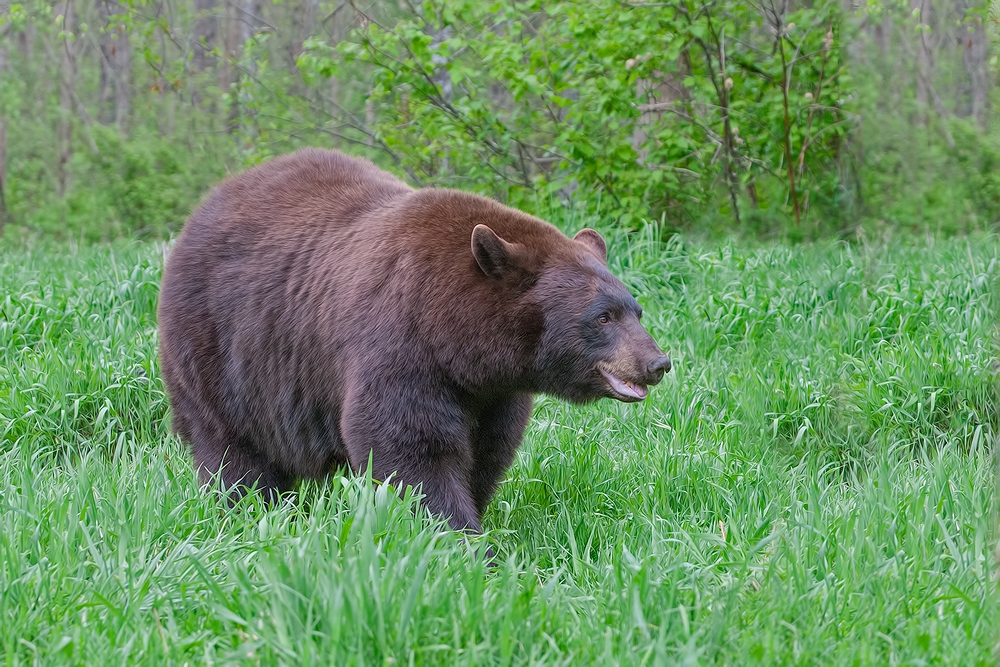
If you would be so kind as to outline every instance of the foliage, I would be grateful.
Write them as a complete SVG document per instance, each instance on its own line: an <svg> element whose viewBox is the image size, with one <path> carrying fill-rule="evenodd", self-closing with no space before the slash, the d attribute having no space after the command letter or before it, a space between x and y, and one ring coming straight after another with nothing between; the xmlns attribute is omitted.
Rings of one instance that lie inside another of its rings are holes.
<svg viewBox="0 0 1000 667"><path fill-rule="evenodd" d="M944 236L995 226L1000 219L1000 143L995 137L984 137L982 131L971 122L960 118L947 121L955 144L952 148L943 140L927 131L916 131L907 116L896 110L874 108L858 137L858 146L863 147L865 208L878 226L892 225Z"/></svg>
<svg viewBox="0 0 1000 667"><path fill-rule="evenodd" d="M491 572L481 562L482 541L457 535L365 477L336 474L271 510L249 500L229 510L199 489L189 456L166 431L166 402L156 364L155 307L164 245L0 250L0 639L9 663L166 664L254 661L263 664L677 664L992 664L999 608L992 555L997 507L993 484L1000 417L991 389L994 366L993 329L1000 291L1000 242L993 236L937 241L932 247L870 240L797 246L658 242L659 229L627 236L606 229L611 267L640 295L648 327L676 361L673 372L640 406L603 402L582 408L543 398L534 412L526 442L484 521L501 565ZM567 230L594 221L569 220Z"/></svg>
<svg viewBox="0 0 1000 667"><path fill-rule="evenodd" d="M915 12L909 0L872 0L845 8L841 0L679 0L675 2L478 2L463 0L341 2L105 0L98 2L22 0L0 15L0 149L0 210L10 232L96 240L132 235L161 236L175 232L203 192L224 174L304 145L334 147L371 158L417 185L447 185L476 190L547 217L573 207L633 230L651 218L672 229L798 239L851 234L857 226L887 225L947 234L987 229L1000 219L993 165L1000 154L1000 137L990 120L991 54L985 30L993 27L983 0L928 0ZM120 182L134 173L140 183Z"/></svg>
<svg viewBox="0 0 1000 667"><path fill-rule="evenodd" d="M838 2L822 1L782 14L746 3L686 2L631 4L616 1L504 3L442 0L424 3L390 27L371 20L355 40L340 44L346 63L359 60L374 66L373 97L379 107L378 134L424 181L480 189L522 206L531 204L538 191L545 197L579 189L584 199L627 226L637 225L640 217L668 215L677 222L727 210L737 213L746 190L751 208L784 210L796 216L818 200L822 215L836 210L840 148L851 126L851 116L844 108L848 79L841 63ZM323 42L312 41L298 65L314 75L337 75L339 62ZM720 185L727 186L730 198L720 200Z"/></svg>
<svg viewBox="0 0 1000 667"><path fill-rule="evenodd" d="M930 13L932 2L924 5L930 16L922 16L909 0L869 0L865 20L881 26L881 39L858 39L855 45L860 60L867 63L853 78L858 107L864 110L864 120L852 139L852 150L856 153L863 200L861 208L875 224L907 227L914 231L946 235L995 226L1000 219L1000 196L997 166L1000 155L1000 139L992 119L961 115L970 105L970 86L959 71L947 69L947 53L932 54L941 61L937 76L902 70L893 63L920 61L920 47L958 43L961 56L967 60L984 28L986 3L967 2L964 10L943 11L939 5ZM929 99L922 102L912 92L923 76ZM958 39L944 33L953 20ZM995 64L995 49L988 60Z"/></svg>
<svg viewBox="0 0 1000 667"><path fill-rule="evenodd" d="M175 110L170 100L163 104L152 95L133 107L130 128L97 122L98 110L88 110L81 98L97 97L99 85L96 68L81 67L80 55L92 47L97 31L84 22L68 28L53 3L29 2L12 6L9 24L15 38L4 44L10 72L0 72L0 120L7 133L5 201L10 219L23 234L42 234L52 238L98 241L130 236L159 238L177 230L210 184L225 174L226 162L198 159L197 155L219 155L219 139L198 130L206 115L198 110ZM73 68L76 83L69 108L62 107L60 82L66 75L51 50L76 53ZM60 125L69 127L70 143L62 147L54 138ZM138 79L147 87L161 86L165 78L150 68L151 79ZM50 57L32 58L23 43ZM132 15L117 17L135 29ZM175 133L177 125L188 125L189 132ZM147 48L147 56L154 65L159 63Z"/></svg>
<svg viewBox="0 0 1000 667"><path fill-rule="evenodd" d="M73 172L78 175L79 185L71 189L64 198L45 196L39 201L17 187L19 182L11 189L10 199L15 220L30 213L33 231L54 238L93 242L125 237L144 238L161 238L177 230L204 193L205 186L224 175L219 166L191 159L189 147L163 137L137 132L127 139L113 128L95 127L92 132L98 152L76 154L71 165Z"/></svg>

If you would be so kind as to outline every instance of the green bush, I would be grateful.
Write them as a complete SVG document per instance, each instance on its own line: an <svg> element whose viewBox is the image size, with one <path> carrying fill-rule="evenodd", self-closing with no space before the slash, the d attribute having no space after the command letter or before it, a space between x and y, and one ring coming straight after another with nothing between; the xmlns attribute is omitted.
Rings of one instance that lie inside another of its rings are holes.
<svg viewBox="0 0 1000 667"><path fill-rule="evenodd" d="M199 199L206 184L220 177L223 173L224 164L214 165L191 159L188 147L175 141L148 134L126 141L112 128L102 128L101 137L102 147L101 154L95 158L113 219L125 236L159 237L170 231L176 231Z"/></svg>
<svg viewBox="0 0 1000 667"><path fill-rule="evenodd" d="M421 4L389 26L374 22L339 47L343 60L323 41L312 40L298 63L308 79L338 75L343 65L359 61L373 67L377 135L405 168L425 182L478 189L520 206L532 206L538 195L580 199L630 228L644 218L662 218L680 226L700 225L721 215L740 221L739 211L775 209L799 222L812 204L816 220L828 218L837 200L840 149L852 124L844 105L846 76L840 59L840 5L828 0L797 8L779 18L745 4L689 1L672 4L629 5L616 1L500 4L463 0L444 0Z"/></svg>
<svg viewBox="0 0 1000 667"><path fill-rule="evenodd" d="M182 142L140 129L130 137L123 137L116 127L94 126L91 132L98 152L76 151L70 164L70 185L65 197L59 199L53 191L20 190L19 184L28 180L24 175L29 169L43 170L33 161L27 161L11 181L15 185L11 189L14 223L10 226L13 233L40 233L47 236L91 242L124 237L161 238L179 229L210 184L224 175L225 163L220 159L192 159L192 149Z"/></svg>
<svg viewBox="0 0 1000 667"><path fill-rule="evenodd" d="M985 134L970 120L950 119L947 124L956 146L950 148L945 141L926 128L915 128L902 115L873 112L862 132L864 162L862 174L864 202L869 220L923 233L928 232L946 236L995 226L1000 220L1000 145L995 137Z"/></svg>

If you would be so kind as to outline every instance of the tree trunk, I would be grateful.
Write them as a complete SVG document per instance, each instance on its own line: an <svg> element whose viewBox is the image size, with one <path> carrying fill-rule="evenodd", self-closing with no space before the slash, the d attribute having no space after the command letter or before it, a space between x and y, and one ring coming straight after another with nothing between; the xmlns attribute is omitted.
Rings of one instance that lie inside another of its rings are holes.
<svg viewBox="0 0 1000 667"><path fill-rule="evenodd" d="M880 56L884 58L888 56L890 48L890 43L892 28L892 17L887 12L874 27L875 40L878 45Z"/></svg>
<svg viewBox="0 0 1000 667"><path fill-rule="evenodd" d="M927 112L931 99L930 89L932 66L930 48L924 31L929 29L930 9L928 0L911 0L911 4L918 21L916 40L917 61L916 98L918 109L914 124L924 126L927 121Z"/></svg>
<svg viewBox="0 0 1000 667"><path fill-rule="evenodd" d="M131 44L129 34L118 21L113 21L112 17L126 11L117 0L100 0L99 9L104 28L99 38L100 58L100 86L98 119L105 124L115 123L123 132L127 132L128 121L130 116L132 99L131 80Z"/></svg>
<svg viewBox="0 0 1000 667"><path fill-rule="evenodd" d="M114 122L114 68L112 62L113 52L118 48L113 39L113 29L109 21L109 15L115 12L109 0L98 0L102 29L98 37L99 57L99 81L97 119L101 124L108 125Z"/></svg>
<svg viewBox="0 0 1000 667"><path fill-rule="evenodd" d="M263 25L263 0L228 0L227 9L228 24L226 28L226 64L220 72L220 87L231 95L227 119L227 130L231 135L238 129L240 120L241 71L238 65L243 55L244 46ZM252 75L256 75L256 63L244 58L246 67Z"/></svg>
<svg viewBox="0 0 1000 667"><path fill-rule="evenodd" d="M216 0L194 0L195 21L192 35L193 45L193 71L189 81L191 104L195 107L199 106L204 98L204 92L201 88L206 84L196 75L214 66L217 60L212 53L216 44L218 28L218 22L216 14Z"/></svg>
<svg viewBox="0 0 1000 667"><path fill-rule="evenodd" d="M172 137L174 133L175 123L176 106L180 93L161 72L157 80L157 86L162 102L162 110L157 121L157 128L161 137ZM166 42L163 32L158 31L158 42L162 62L167 62L167 49Z"/></svg>
<svg viewBox="0 0 1000 667"><path fill-rule="evenodd" d="M218 21L215 14L216 6L216 0L194 0L194 9L196 18L192 35L193 41L193 65L196 72L203 72L215 63L215 58L211 54L216 44L216 38L218 30Z"/></svg>
<svg viewBox="0 0 1000 667"><path fill-rule="evenodd" d="M64 35L58 44L61 55L60 76L60 111L57 126L57 133L59 152L57 171L57 194L60 198L66 195L69 178L69 165L72 155L73 89L75 78L73 56L68 34L74 26L74 13L73 0L65 0L59 9L63 17L62 28Z"/></svg>
<svg viewBox="0 0 1000 667"><path fill-rule="evenodd" d="M317 20L318 8L318 0L291 0L288 4L289 15L291 22L286 45L287 53L287 67L291 77L289 92L293 95L304 95L304 89L297 71L297 58L302 54L304 42L313 32Z"/></svg>
<svg viewBox="0 0 1000 667"><path fill-rule="evenodd" d="M680 54L670 71L654 70L652 79L638 79L637 84L637 98L640 105L641 115L637 120L633 131L632 144L641 165L646 161L649 150L645 146L650 131L654 130L661 120L665 112L672 108L683 105L690 99L690 94L683 84L684 79L691 74L690 54L685 50Z"/></svg>
<svg viewBox="0 0 1000 667"><path fill-rule="evenodd" d="M372 98L371 90L369 88L369 93L366 100L364 109L365 115L366 144L370 147L374 147L374 140L373 136L375 121L375 113Z"/></svg>
<svg viewBox="0 0 1000 667"><path fill-rule="evenodd" d="M223 56L218 68L219 87L223 94L229 94L230 98L226 124L228 133L233 134L238 126L239 106L238 93L233 84L237 83L239 77L236 65L243 40L243 13L241 4L244 0L227 0L223 15L225 20L223 26Z"/></svg>
<svg viewBox="0 0 1000 667"><path fill-rule="evenodd" d="M963 62L971 84L971 116L980 128L985 129L988 117L989 97L989 76L987 68L987 61L989 57L989 40L982 22L977 19L972 32L965 35Z"/></svg>
<svg viewBox="0 0 1000 667"><path fill-rule="evenodd" d="M4 227L8 219L8 213L5 190L7 159L6 151L7 145L6 137L7 133L7 110L0 106L0 236L2 238ZM0 84L4 84L8 69L9 47L8 40L0 41Z"/></svg>

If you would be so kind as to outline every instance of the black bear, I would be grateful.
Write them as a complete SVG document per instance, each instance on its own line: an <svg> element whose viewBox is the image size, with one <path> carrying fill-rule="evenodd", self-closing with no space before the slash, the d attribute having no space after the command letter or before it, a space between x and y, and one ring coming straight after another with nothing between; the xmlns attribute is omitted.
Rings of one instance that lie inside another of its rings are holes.
<svg viewBox="0 0 1000 667"><path fill-rule="evenodd" d="M445 189L414 189L367 161L329 150L304 149L259 165L220 183L187 222L165 265L158 312L162 371L173 412L173 428L192 449L203 482L220 472L223 485L237 495L253 486L273 497L302 478L321 478L341 464L364 469L371 453L373 476L382 480L393 474L396 485L422 485L425 504L457 529L479 530L482 515L521 442L535 393L544 392L579 403L606 397L639 402L671 367L668 359L640 323L641 309L624 285L606 269L606 245L599 234L586 228L570 240L552 225L481 196Z"/></svg>

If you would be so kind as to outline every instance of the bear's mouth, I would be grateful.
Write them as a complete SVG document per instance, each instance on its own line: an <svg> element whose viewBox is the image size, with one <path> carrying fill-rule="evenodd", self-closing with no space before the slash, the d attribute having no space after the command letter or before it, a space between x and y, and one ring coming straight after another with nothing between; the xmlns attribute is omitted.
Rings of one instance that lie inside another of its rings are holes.
<svg viewBox="0 0 1000 667"><path fill-rule="evenodd" d="M599 369L601 373L607 381L616 398L625 402L629 402L640 401L646 398L649 392L648 388L644 385L635 382L623 380L603 369Z"/></svg>

